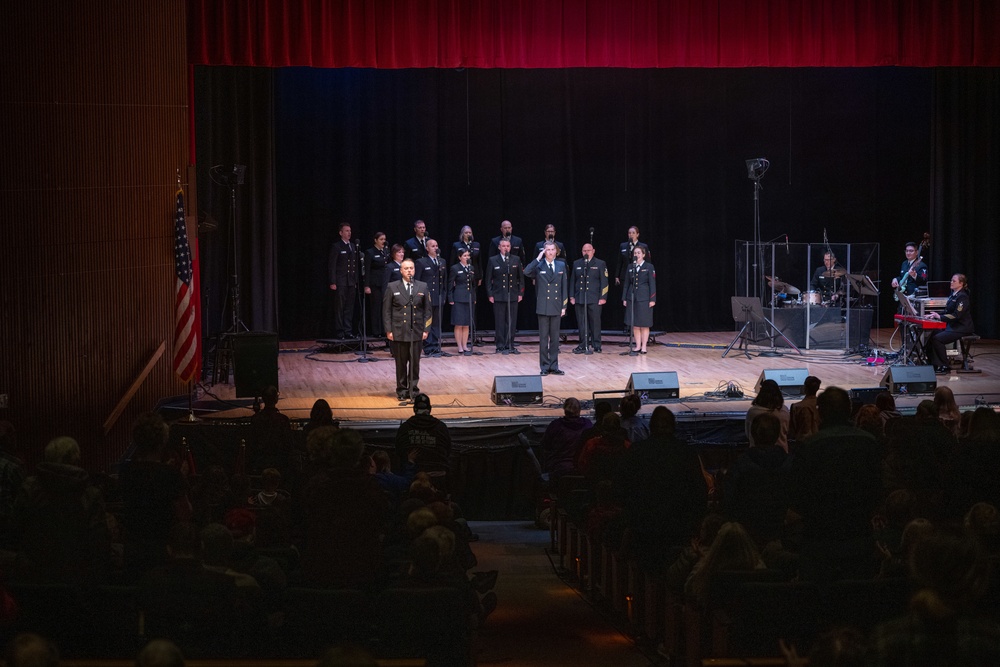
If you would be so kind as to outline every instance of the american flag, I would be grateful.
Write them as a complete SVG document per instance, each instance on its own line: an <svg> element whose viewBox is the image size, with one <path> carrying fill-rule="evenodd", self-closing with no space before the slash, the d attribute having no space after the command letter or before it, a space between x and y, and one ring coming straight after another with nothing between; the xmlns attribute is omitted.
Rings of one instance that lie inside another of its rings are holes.
<svg viewBox="0 0 1000 667"><path fill-rule="evenodd" d="M173 368L176 374L185 382L189 382L199 376L201 364L200 339L200 325L198 315L198 302L196 286L196 276L197 264L193 259L187 234L184 207L184 194L182 189L178 189L176 196L175 227L175 270L176 278L175 313L175 334Z"/></svg>

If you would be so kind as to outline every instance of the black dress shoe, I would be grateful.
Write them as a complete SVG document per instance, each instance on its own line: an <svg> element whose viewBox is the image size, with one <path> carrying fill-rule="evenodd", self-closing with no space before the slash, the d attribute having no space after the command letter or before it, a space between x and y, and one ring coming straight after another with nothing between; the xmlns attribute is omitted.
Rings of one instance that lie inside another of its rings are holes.
<svg viewBox="0 0 1000 667"><path fill-rule="evenodd" d="M559 369L555 369L549 371L550 374L561 375L565 375L565 372Z"/></svg>
<svg viewBox="0 0 1000 667"><path fill-rule="evenodd" d="M573 354L581 354L585 352L584 348L578 347L577 347L572 350Z"/></svg>
<svg viewBox="0 0 1000 667"><path fill-rule="evenodd" d="M540 375L543 376L545 376L549 375L549 371L543 370L544 371L540 371Z"/></svg>
<svg viewBox="0 0 1000 667"><path fill-rule="evenodd" d="M940 366L935 368L935 373L938 374L949 374L951 369L947 366Z"/></svg>
<svg viewBox="0 0 1000 667"><path fill-rule="evenodd" d="M520 351L515 348L510 350L511 354L513 354L517 355L521 354Z"/></svg>
<svg viewBox="0 0 1000 667"><path fill-rule="evenodd" d="M596 353L602 353L602 348L598 347L596 347L592 350Z"/></svg>

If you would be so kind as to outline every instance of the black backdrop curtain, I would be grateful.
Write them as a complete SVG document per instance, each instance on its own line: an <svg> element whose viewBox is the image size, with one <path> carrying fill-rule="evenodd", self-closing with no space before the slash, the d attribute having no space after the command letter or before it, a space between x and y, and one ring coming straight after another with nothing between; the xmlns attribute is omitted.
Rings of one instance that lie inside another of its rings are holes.
<svg viewBox="0 0 1000 667"><path fill-rule="evenodd" d="M614 252L630 224L636 224L651 247L659 285L655 326L667 330L730 329L734 239L752 239L753 191L743 160L763 156L771 161L760 198L762 239L787 233L795 242L819 242L825 228L832 243L881 242L883 279L898 269L903 241L930 231L935 238L968 234L965 248L944 241L932 251L934 278L946 278L960 261L974 285L995 282L997 269L972 238L975 229L995 233L997 190L997 70L857 69L719 69L403 70L195 67L200 199L222 223L226 208L201 185L209 166L225 162L249 163L239 223L255 246L245 248L244 308L255 328L274 328L284 340L324 337L331 333L326 259L339 220L349 221L365 249L375 231L385 231L391 243L410 237L417 217L446 248L467 223L485 246L506 217L529 246L541 238L543 226L552 221L575 259L592 226L597 254L614 266ZM226 272L203 262L204 281L214 296L207 319L225 291ZM984 335L997 334L997 314L976 298L977 320ZM619 328L623 311L615 289L604 315L605 328ZM520 327L535 328L530 302L521 309ZM483 304L478 324L492 327L490 310Z"/></svg>

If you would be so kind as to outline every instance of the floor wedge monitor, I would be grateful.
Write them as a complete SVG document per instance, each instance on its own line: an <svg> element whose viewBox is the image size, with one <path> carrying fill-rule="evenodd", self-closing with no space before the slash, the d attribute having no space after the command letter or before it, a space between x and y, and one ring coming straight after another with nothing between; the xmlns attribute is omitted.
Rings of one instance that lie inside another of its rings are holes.
<svg viewBox="0 0 1000 667"><path fill-rule="evenodd" d="M670 371L668 372L648 372L632 373L625 390L629 393L638 393L645 403L648 400L679 399L679 384L677 372Z"/></svg>
<svg viewBox="0 0 1000 667"><path fill-rule="evenodd" d="M762 382L769 379L776 381L783 396L787 397L804 396L804 386L805 380L809 373L807 368L794 368L792 369L765 369L759 376L754 388L754 392L759 392Z"/></svg>
<svg viewBox="0 0 1000 667"><path fill-rule="evenodd" d="M537 375L522 375L518 376L495 376L491 392L491 400L496 405L523 405L541 402L543 393L541 377Z"/></svg>
<svg viewBox="0 0 1000 667"><path fill-rule="evenodd" d="M932 393L936 390L937 382L933 367L929 365L923 366L890 366L882 379L881 386L887 387L889 392L893 394L917 394Z"/></svg>

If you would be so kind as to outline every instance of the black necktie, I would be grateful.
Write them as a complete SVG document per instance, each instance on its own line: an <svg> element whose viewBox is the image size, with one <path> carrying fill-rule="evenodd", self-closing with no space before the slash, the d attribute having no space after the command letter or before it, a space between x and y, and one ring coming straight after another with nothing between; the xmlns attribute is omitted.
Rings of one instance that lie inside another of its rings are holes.
<svg viewBox="0 0 1000 667"><path fill-rule="evenodd" d="M554 266L552 262L548 263L548 268L549 272L554 273Z"/></svg>
<svg viewBox="0 0 1000 667"><path fill-rule="evenodd" d="M408 295L412 295L411 283L407 281L406 286L406 291Z"/></svg>

